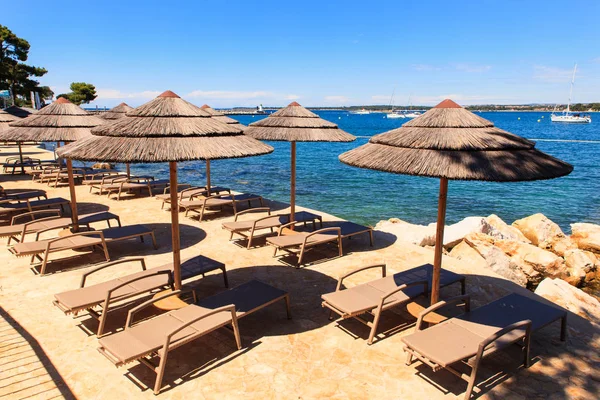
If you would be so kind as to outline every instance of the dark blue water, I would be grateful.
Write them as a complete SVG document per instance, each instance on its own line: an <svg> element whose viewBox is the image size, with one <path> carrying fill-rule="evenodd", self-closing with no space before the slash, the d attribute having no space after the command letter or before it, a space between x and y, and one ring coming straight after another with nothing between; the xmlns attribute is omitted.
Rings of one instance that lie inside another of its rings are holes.
<svg viewBox="0 0 600 400"><path fill-rule="evenodd" d="M497 214L507 222L538 212L543 213L569 232L569 224L575 222L600 223L600 164L598 156L600 149L600 114L593 114L591 124L573 125L550 123L550 113L518 112L492 112L479 114L501 128L529 139L538 139L537 148L574 165L574 172L567 177L546 181L519 183L499 183L450 181L449 188L447 221L452 224L467 216ZM392 174L350 167L338 161L339 154L366 143L371 136L400 126L407 120L387 119L384 114L354 115L339 111L319 111L320 116L339 125L343 129L359 138L353 143L297 143L297 204L326 212L361 223L374 224L380 220L395 217L414 223L426 224L436 220L439 180ZM230 187L238 191L253 192L275 200L289 201L289 187L290 143L272 142L275 152L269 155L242 159L212 161L212 183ZM180 163L180 181L202 185L205 181L204 162ZM132 165L132 172L139 174L151 174L163 178L168 177L168 164ZM261 116L235 116L241 123L247 124L265 117Z"/></svg>

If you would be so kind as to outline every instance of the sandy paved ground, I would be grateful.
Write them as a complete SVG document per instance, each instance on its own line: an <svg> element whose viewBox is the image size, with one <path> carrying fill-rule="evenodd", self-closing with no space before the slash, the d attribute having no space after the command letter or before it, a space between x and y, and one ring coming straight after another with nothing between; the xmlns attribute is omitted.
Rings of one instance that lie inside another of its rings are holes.
<svg viewBox="0 0 600 400"><path fill-rule="evenodd" d="M383 318L383 331L372 346L366 345L367 329L355 321L332 322L320 305L320 295L335 289L337 277L358 267L384 261L392 273L433 261L432 250L396 242L394 237L377 232L375 247L370 247L366 238L345 242L345 257L335 259L336 249L315 252L310 258L314 263L301 269L292 268L272 256L272 249L258 242L259 246L250 250L230 242L220 223L232 218L225 216L202 223L182 217L182 258L201 254L226 264L231 284L236 285L255 278L289 291L291 296L293 319L287 321L283 305L276 304L242 320L240 326L244 348L237 352L231 334L223 329L179 349L170 356L161 398L228 399L314 399L318 398L361 399L443 399L462 398L467 384L445 372L433 373L417 363L406 367L400 337L413 331L414 319L402 310L390 312ZM4 250L0 255L0 397L13 399L30 398L152 398L153 372L136 362L117 369L96 351L97 339L86 331L97 328L96 322L84 314L75 319L64 315L52 305L53 294L77 287L81 274L103 258L97 253L53 263L52 274L40 278L31 271L28 259L18 259ZM495 355L487 362L476 390L484 399L512 399L590 399L600 397L600 342L598 329L582 318L570 314L569 340L565 344L558 340L558 325L545 328L535 336L533 348L534 364L527 370L518 367L519 357L509 352ZM150 268L170 262L170 216L153 197L119 201L87 193L87 187L77 187L79 213L107 209L121 216L124 224L142 223L155 229L159 246L156 251L148 244L133 243L115 244L110 247L111 259L145 255ZM467 292L472 294L475 306L484 304L511 291L528 292L488 270L476 269L446 257L444 267L467 276ZM47 188L24 177L2 175L2 185L8 188L46 188L50 197L68 197L68 188ZM186 284L195 288L202 297L224 290L220 275L212 273ZM135 266L131 265L96 276L97 281L133 271ZM348 284L363 282L378 276L374 270L353 277ZM124 314L113 317L112 330L123 324ZM50 154L29 146L25 152L45 157ZM14 155L14 149L2 147L0 155ZM442 295L452 296L458 291L449 287ZM335 218L320 211L326 221ZM271 203L272 208L281 208L285 205Z"/></svg>

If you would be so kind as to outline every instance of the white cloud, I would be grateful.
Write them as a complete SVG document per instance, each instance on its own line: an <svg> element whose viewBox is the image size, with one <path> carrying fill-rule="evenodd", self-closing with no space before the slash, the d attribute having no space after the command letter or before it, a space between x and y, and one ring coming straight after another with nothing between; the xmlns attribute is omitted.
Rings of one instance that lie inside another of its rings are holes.
<svg viewBox="0 0 600 400"><path fill-rule="evenodd" d="M301 98L299 95L291 94L288 95L284 97L285 100L297 100Z"/></svg>
<svg viewBox="0 0 600 400"><path fill-rule="evenodd" d="M273 93L265 91L214 91L194 90L186 95L185 97L194 98L199 97L211 99L243 100L260 98L273 97Z"/></svg>
<svg viewBox="0 0 600 400"><path fill-rule="evenodd" d="M347 104L350 99L346 96L340 95L332 95L328 96L325 96L324 99L325 102L332 105L344 105L346 102Z"/></svg>
<svg viewBox="0 0 600 400"><path fill-rule="evenodd" d="M377 104L387 104L390 102L391 96L389 95L374 95L370 97L372 101Z"/></svg>
<svg viewBox="0 0 600 400"><path fill-rule="evenodd" d="M425 64L413 64L412 67L414 70L419 71L434 71L441 70L441 68L433 65Z"/></svg>
<svg viewBox="0 0 600 400"><path fill-rule="evenodd" d="M95 101L107 99L151 99L161 94L163 92L157 91L127 92L121 92L120 90L114 89L97 88L96 91L98 97Z"/></svg>
<svg viewBox="0 0 600 400"><path fill-rule="evenodd" d="M488 65L478 65L463 63L459 63L454 65L454 66L457 70L469 73L481 73L486 72L492 69L492 66Z"/></svg>
<svg viewBox="0 0 600 400"><path fill-rule="evenodd" d="M554 67L535 65L534 67L533 78L544 82L555 83L565 83L570 81L573 71L572 69L562 69Z"/></svg>

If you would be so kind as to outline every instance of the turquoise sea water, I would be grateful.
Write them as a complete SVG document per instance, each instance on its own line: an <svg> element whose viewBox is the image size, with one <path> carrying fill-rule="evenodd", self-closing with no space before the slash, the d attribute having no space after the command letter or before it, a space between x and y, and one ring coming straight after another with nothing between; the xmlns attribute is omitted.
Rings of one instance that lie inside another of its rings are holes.
<svg viewBox="0 0 600 400"><path fill-rule="evenodd" d="M537 148L574 165L574 172L566 177L547 181L516 183L499 183L450 181L449 187L447 221L452 224L468 216L497 214L507 222L538 212L544 213L569 233L569 223L578 222L600 223L600 114L592 114L592 124L573 125L550 123L550 113L520 112L484 112L479 115L492 121L496 126L529 139L537 140ZM367 142L370 136L398 127L407 120L385 118L385 114L354 115L339 111L318 111L320 116L339 125L343 129L359 138L353 143L297 143L297 204L329 213L364 224L375 224L380 220L395 217L414 223L423 224L434 222L436 218L439 180L435 179L404 176L350 167L339 162L338 155ZM227 186L239 191L256 193L275 200L289 201L289 181L290 143L270 142L276 151L269 155L242 159L213 161L211 165L212 183ZM180 163L180 181L196 184L205 183L205 168L203 162ZM168 164L133 165L133 173L154 175L163 178L168 177ZM235 116L243 125L259 120L265 116Z"/></svg>

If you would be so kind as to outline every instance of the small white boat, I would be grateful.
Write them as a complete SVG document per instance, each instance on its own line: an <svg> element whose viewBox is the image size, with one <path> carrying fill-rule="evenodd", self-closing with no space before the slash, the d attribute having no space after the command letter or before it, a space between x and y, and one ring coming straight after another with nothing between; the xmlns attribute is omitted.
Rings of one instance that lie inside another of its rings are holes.
<svg viewBox="0 0 600 400"><path fill-rule="evenodd" d="M591 123L591 116L587 114L579 113L575 113L570 110L570 106L571 102L574 83L577 66L577 64L575 64L572 78L570 88L569 100L567 106L566 110L561 114L556 115L554 110L551 116L551 122L568 123Z"/></svg>
<svg viewBox="0 0 600 400"><path fill-rule="evenodd" d="M391 112L387 114L387 118L390 119L404 119L407 117L399 110L392 110Z"/></svg>
<svg viewBox="0 0 600 400"><path fill-rule="evenodd" d="M363 108L363 109L355 111L351 111L350 114L361 115L371 114L370 113L370 111Z"/></svg>
<svg viewBox="0 0 600 400"><path fill-rule="evenodd" d="M420 113L415 111L413 112L408 112L404 114L406 118L415 118L420 116L422 114Z"/></svg>

